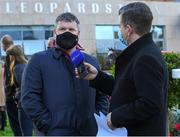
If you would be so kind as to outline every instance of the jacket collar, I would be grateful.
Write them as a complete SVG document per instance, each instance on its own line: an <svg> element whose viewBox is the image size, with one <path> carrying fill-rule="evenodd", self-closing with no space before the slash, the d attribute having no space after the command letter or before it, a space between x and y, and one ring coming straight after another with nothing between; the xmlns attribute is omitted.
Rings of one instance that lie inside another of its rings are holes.
<svg viewBox="0 0 180 137"><path fill-rule="evenodd" d="M64 57L70 58L70 55L69 55L61 49L56 46L48 50L52 50L53 56L55 59L59 60L61 56L66 56ZM78 44L76 47L77 50L79 50L83 51L84 49Z"/></svg>
<svg viewBox="0 0 180 137"><path fill-rule="evenodd" d="M134 42L130 45L119 55L117 59L119 59L123 58L123 61L125 58L129 59L127 58L132 58L133 54L134 55L141 49L145 46L146 46L150 45L145 43L153 42L152 41L152 33L147 33L149 34L146 34L141 37Z"/></svg>
<svg viewBox="0 0 180 137"><path fill-rule="evenodd" d="M125 67L133 57L136 53L144 47L149 45L151 44L145 44L147 43L151 43L153 42L152 37L152 33L148 33L144 35L138 39L130 45L117 57L116 62L116 73L118 69L119 71L119 67Z"/></svg>
<svg viewBox="0 0 180 137"><path fill-rule="evenodd" d="M58 49L56 48L52 48L48 50L51 50L53 58L57 60L59 60L61 56L64 56L64 53Z"/></svg>

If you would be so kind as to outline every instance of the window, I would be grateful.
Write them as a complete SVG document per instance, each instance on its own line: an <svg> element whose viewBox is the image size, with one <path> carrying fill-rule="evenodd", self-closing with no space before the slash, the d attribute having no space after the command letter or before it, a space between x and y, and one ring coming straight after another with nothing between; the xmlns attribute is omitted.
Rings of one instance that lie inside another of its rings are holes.
<svg viewBox="0 0 180 137"><path fill-rule="evenodd" d="M53 26L46 26L45 29L45 39L48 40L48 38L53 36L53 28L54 30Z"/></svg>
<svg viewBox="0 0 180 137"><path fill-rule="evenodd" d="M120 35L119 28L118 26L96 26L96 43L97 53L106 53L108 52L108 48L110 48L122 50L126 47L119 39ZM164 49L164 26L152 26L151 31L153 34L153 39L157 45L161 50Z"/></svg>
<svg viewBox="0 0 180 137"><path fill-rule="evenodd" d="M119 39L119 27L117 26L96 26L96 45L97 53L107 53L109 50L109 48L117 49L118 50L122 50L126 47Z"/></svg>
<svg viewBox="0 0 180 137"><path fill-rule="evenodd" d="M44 28L43 27L33 26L24 26L23 29L23 40L44 40L45 39L44 32Z"/></svg>
<svg viewBox="0 0 180 137"><path fill-rule="evenodd" d="M106 39L113 40L114 39L113 32L113 26L96 26L96 39L103 40L101 39Z"/></svg>
<svg viewBox="0 0 180 137"><path fill-rule="evenodd" d="M12 36L14 40L21 40L22 36L21 31L15 30L9 30L5 31L0 31L0 37L2 37L4 35L8 34Z"/></svg>
<svg viewBox="0 0 180 137"><path fill-rule="evenodd" d="M46 49L46 47L47 39L53 35L53 27L52 25L42 26L35 26L28 25L24 26L0 26L0 37L1 37L6 34L11 35L14 41L14 45L15 44L21 45L24 49L25 54L27 55L31 55L39 51L42 51ZM5 52L1 49L0 55L3 56L5 55Z"/></svg>
<svg viewBox="0 0 180 137"><path fill-rule="evenodd" d="M153 35L153 39L158 47L162 50L166 47L165 46L164 42L165 44L164 39L164 26L152 26L151 29L151 31Z"/></svg>
<svg viewBox="0 0 180 137"><path fill-rule="evenodd" d="M96 26L96 46L97 56L100 63L103 69L103 65L106 64L106 59L108 54L110 54L109 50L110 48L114 49L119 53L125 49L126 47L122 41L120 41L121 33L119 30L119 26L105 26L101 25L103 26ZM162 50L165 48L165 41L164 30L164 26L159 26L156 25L152 26L151 30L153 37L153 39L158 47Z"/></svg>
<svg viewBox="0 0 180 137"><path fill-rule="evenodd" d="M53 31L51 30L45 30L45 39L48 40L48 38L53 36Z"/></svg>
<svg viewBox="0 0 180 137"><path fill-rule="evenodd" d="M109 49L110 48L120 49L118 50L123 49L123 45L121 45L120 41L118 39L119 35L118 37L118 26L96 26L96 43L97 53L107 53Z"/></svg>
<svg viewBox="0 0 180 137"><path fill-rule="evenodd" d="M24 48L24 53L27 55L31 55L37 52L45 50L45 45L44 41L40 40L27 40L23 42Z"/></svg>

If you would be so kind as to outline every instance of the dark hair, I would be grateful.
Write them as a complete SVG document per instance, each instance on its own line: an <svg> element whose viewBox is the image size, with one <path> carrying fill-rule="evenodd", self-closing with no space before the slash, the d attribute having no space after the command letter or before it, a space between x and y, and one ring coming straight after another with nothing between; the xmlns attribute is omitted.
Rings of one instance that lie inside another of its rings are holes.
<svg viewBox="0 0 180 137"><path fill-rule="evenodd" d="M56 19L56 23L55 21L56 25L59 21L72 22L74 21L75 22L79 25L80 23L78 19L74 14L67 12L65 13L63 13L59 15Z"/></svg>
<svg viewBox="0 0 180 137"><path fill-rule="evenodd" d="M152 13L150 9L145 3L139 2L135 2L131 3L127 5L122 7L119 11L119 16L120 14L122 18L122 25L127 26L125 25L129 25L134 28L135 32L139 35L141 35L145 34L149 32L151 28L153 17Z"/></svg>

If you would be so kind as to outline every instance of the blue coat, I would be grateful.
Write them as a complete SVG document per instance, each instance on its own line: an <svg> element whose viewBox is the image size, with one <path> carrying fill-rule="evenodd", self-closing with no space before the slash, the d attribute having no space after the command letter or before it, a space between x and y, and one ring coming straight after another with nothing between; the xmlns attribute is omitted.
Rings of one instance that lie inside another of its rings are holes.
<svg viewBox="0 0 180 137"><path fill-rule="evenodd" d="M46 51L40 52L33 55L28 63L23 75L22 86L22 96L21 100L22 102L22 106L27 114L29 115L39 130L48 135L96 135L97 130L97 126L94 118L95 106L97 103L101 107L97 106L103 111L106 111L108 106L107 98L103 95L100 95L99 100L94 100L97 98L95 89L89 87L89 82L81 79L77 79L75 76L73 64L70 61L61 51L56 51L56 49L51 49ZM96 59L84 53L85 57L85 61L92 64L98 68L98 64Z"/></svg>

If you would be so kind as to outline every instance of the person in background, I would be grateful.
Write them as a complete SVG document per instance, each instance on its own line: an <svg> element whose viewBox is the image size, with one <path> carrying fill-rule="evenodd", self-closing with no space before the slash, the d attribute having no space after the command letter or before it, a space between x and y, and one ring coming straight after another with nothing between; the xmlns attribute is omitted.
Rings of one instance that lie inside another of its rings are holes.
<svg viewBox="0 0 180 137"><path fill-rule="evenodd" d="M111 129L115 129L119 127L126 127L128 131L128 136L166 136L167 102L168 78L168 73L166 64L162 56L161 52L154 42L152 38L152 34L150 33L153 17L152 13L150 9L145 3L139 2L134 2L124 6L119 10L120 20L120 29L122 33L122 37L124 42L128 47L117 57L115 67L115 79L92 66L91 64L85 63L90 73L84 79L91 80L89 85L103 92L112 96L110 104L110 112L107 116L107 124ZM76 69L77 78L80 78Z"/></svg>
<svg viewBox="0 0 180 137"><path fill-rule="evenodd" d="M64 13L57 16L55 24L54 35L56 39L56 44L55 48L51 48L45 51L39 52L33 55L29 61L25 69L22 82L22 106L26 113L32 120L35 125L39 131L45 135L52 136L78 136L82 135L86 136L95 136L97 133L97 126L94 115L94 111L95 112L103 111L102 112L106 113L108 109L108 101L106 96L102 94L96 94L95 89L89 87L89 82L85 80L80 80L75 77L74 66L69 57L71 53L79 49L78 42L80 31L80 25L79 21L76 16L71 13ZM99 69L99 64L95 58L83 52L82 53L86 61L93 64Z"/></svg>
<svg viewBox="0 0 180 137"><path fill-rule="evenodd" d="M47 47L48 49L51 48L55 47L56 43L55 45L55 38L54 37L50 37L48 40L47 44L48 46Z"/></svg>
<svg viewBox="0 0 180 137"><path fill-rule="evenodd" d="M10 70L10 59L9 55L6 55L5 59L4 70L4 88L6 97L6 101L7 115L8 115L11 128L15 136L21 136L22 134L19 123L18 118L18 109L14 99L15 91L16 93L15 86L16 85L11 85L10 82L11 77ZM13 46L13 40L11 36L9 35L5 35L1 38L2 46L3 49L6 53L6 51L9 47Z"/></svg>
<svg viewBox="0 0 180 137"><path fill-rule="evenodd" d="M10 59L10 71L11 75L10 80L10 85L15 85L16 89L15 99L17 102L18 109L19 121L21 129L22 135L25 136L32 136L32 123L31 119L27 116L21 106L20 95L21 97L21 82L23 71L27 63L27 61L23 53L23 51L20 45L14 45L16 46L12 46L7 49L6 54L9 55Z"/></svg>
<svg viewBox="0 0 180 137"><path fill-rule="evenodd" d="M4 130L6 123L6 118L5 103L5 95L4 91L3 78L3 71L4 73L3 68L4 64L1 60L0 62L0 130Z"/></svg>

